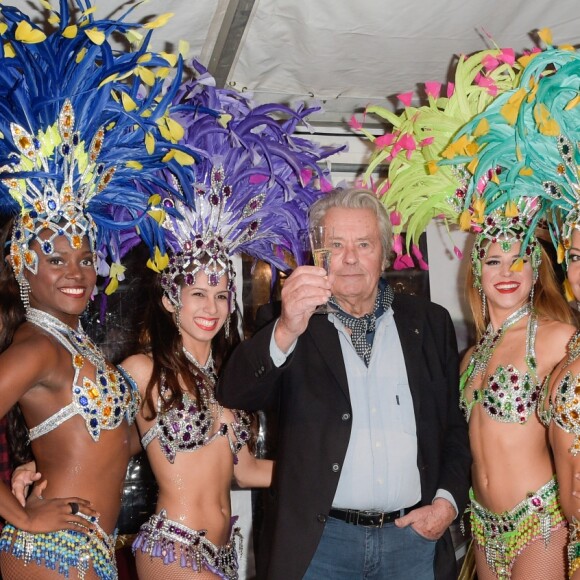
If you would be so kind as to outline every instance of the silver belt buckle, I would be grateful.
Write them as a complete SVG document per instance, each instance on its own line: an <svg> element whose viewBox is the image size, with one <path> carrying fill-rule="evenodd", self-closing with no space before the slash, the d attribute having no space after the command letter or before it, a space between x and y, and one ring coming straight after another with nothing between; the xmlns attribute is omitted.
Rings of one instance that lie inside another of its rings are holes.
<svg viewBox="0 0 580 580"><path fill-rule="evenodd" d="M373 517L380 516L378 524L371 524L371 526L376 527L383 527L384 519L384 512L376 510L365 510L360 512L364 515L369 517Z"/></svg>

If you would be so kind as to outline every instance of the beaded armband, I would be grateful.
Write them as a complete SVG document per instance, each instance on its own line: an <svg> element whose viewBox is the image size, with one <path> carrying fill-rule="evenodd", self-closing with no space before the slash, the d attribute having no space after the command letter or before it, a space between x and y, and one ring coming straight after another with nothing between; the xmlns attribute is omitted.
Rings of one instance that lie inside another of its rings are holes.
<svg viewBox="0 0 580 580"><path fill-rule="evenodd" d="M549 373L544 379L539 390L538 404L536 410L538 418L544 427L548 428L550 424L552 416L552 406L549 397L549 385L551 376Z"/></svg>
<svg viewBox="0 0 580 580"><path fill-rule="evenodd" d="M234 436L229 438L230 440L230 447L235 458L233 462L237 463L237 455L242 448L247 444L251 436L251 417L247 412L240 410L232 410L234 417L234 422L230 424Z"/></svg>

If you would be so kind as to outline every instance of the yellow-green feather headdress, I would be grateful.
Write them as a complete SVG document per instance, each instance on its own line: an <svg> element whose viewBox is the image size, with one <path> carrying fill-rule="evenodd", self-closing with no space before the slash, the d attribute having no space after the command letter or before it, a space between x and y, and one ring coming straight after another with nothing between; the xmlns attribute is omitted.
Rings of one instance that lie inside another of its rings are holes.
<svg viewBox="0 0 580 580"><path fill-rule="evenodd" d="M394 247L397 254L394 266L400 268L412 266L414 261L404 251L401 233L406 230L407 249L411 248L420 266L427 268L418 249L418 239L433 218L442 218L446 224L456 222L461 211L460 196L470 175L462 165L440 166L439 162L453 153L450 143L461 128L489 105L497 96L516 85L522 71L522 64L516 60L512 49L491 49L458 58L453 81L448 84L443 95L441 83L424 83L427 104L418 107L411 104L412 93L398 95L405 108L396 115L383 107L373 106L367 108L366 113L378 116L392 126L392 131L376 138L355 121L351 125L363 132L374 144L374 150L363 180L371 184L373 173L388 163L388 176L378 182L376 190L390 213L395 236ZM461 151L465 144L460 141L451 146Z"/></svg>

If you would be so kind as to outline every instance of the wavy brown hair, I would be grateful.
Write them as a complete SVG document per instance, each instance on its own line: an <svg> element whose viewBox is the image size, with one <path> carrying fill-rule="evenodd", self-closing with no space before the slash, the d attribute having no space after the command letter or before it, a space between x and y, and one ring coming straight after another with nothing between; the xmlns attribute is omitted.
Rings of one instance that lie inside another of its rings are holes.
<svg viewBox="0 0 580 580"><path fill-rule="evenodd" d="M541 244L541 262L538 272L538 276L534 286L534 297L533 302L534 308L540 318L550 319L571 324L573 323L573 312L561 293L552 262L544 248ZM474 278L473 270L469 267L466 278L466 291L468 301L475 324L478 341L483 334L489 322L489 313L484 320L482 310L482 301L479 291L473 286Z"/></svg>

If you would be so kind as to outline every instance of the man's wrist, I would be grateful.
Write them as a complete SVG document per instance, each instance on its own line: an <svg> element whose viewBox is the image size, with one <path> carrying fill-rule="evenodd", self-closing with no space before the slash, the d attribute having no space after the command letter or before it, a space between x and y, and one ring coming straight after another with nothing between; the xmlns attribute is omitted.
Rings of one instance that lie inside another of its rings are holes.
<svg viewBox="0 0 580 580"><path fill-rule="evenodd" d="M453 519L455 519L459 514L458 508L454 498L451 493L444 489L439 488L432 502L433 505L438 500L445 500L450 507L453 513Z"/></svg>
<svg viewBox="0 0 580 580"><path fill-rule="evenodd" d="M274 339L278 348L286 355L288 355L290 350L291 350L292 346L296 342L297 336L289 330L286 324L281 317L276 323L274 330Z"/></svg>
<svg viewBox="0 0 580 580"><path fill-rule="evenodd" d="M270 356L273 362L276 367L281 367L285 363L287 359L293 351L296 344L296 339L290 345L286 351L282 350L278 344L276 340L276 330L279 324L280 320L279 318L275 324L272 334L270 342Z"/></svg>

